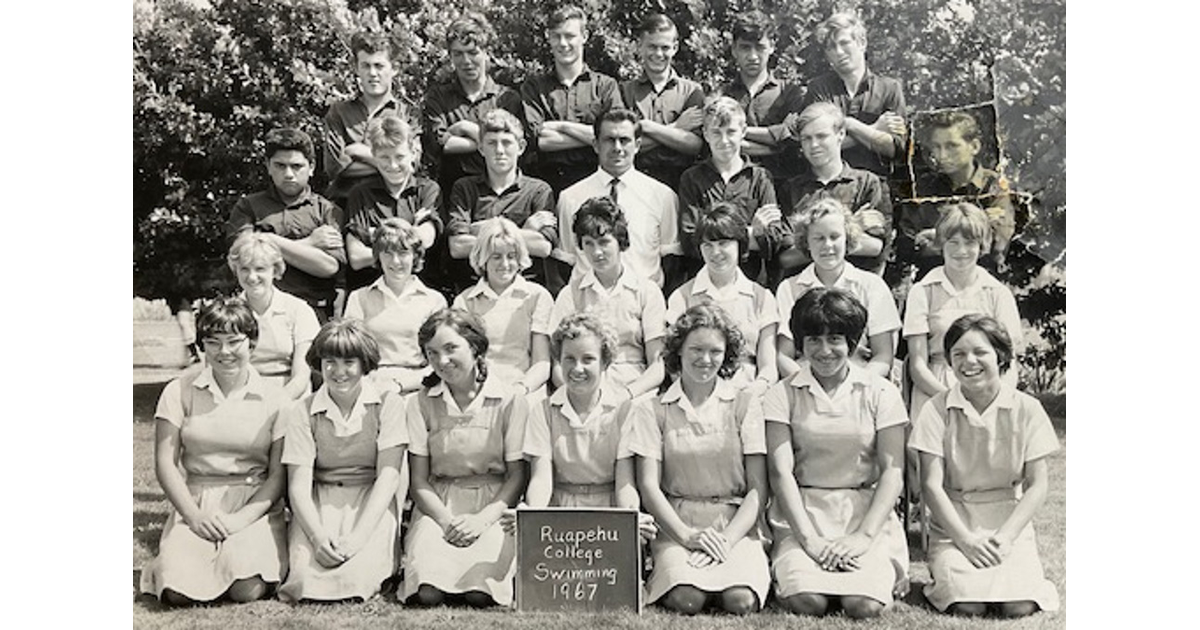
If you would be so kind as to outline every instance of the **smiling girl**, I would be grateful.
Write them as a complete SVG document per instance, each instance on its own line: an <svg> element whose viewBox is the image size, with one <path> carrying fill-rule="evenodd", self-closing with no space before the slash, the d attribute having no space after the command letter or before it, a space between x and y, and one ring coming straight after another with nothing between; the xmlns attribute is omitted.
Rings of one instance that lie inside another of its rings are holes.
<svg viewBox="0 0 1200 630"><path fill-rule="evenodd" d="M238 299L219 299L203 309L197 320L197 335L204 353L205 367L166 384L156 409L155 471L171 508L162 532L157 556L142 570L141 592L152 593L169 606L213 601L223 597L240 603L264 598L288 570L284 542L286 525L283 510L284 469L280 462L285 425L280 412L287 399L282 389L262 379L251 365L251 355L258 336L258 325L249 307Z"/></svg>
<svg viewBox="0 0 1200 630"><path fill-rule="evenodd" d="M480 277L478 283L455 297L453 307L468 311L480 318L489 334L489 372L505 383L521 388L523 395L536 392L542 397L550 372L550 318L554 300L546 289L523 278L521 272L532 264L527 247L516 224L506 218L496 217L483 222L469 258L472 267Z"/></svg>
<svg viewBox="0 0 1200 630"><path fill-rule="evenodd" d="M777 596L786 608L799 614L820 615L841 608L851 618L875 617L892 603L894 590L907 591L908 554L904 532L893 509L903 484L902 470L905 429L908 421L899 391L891 382L852 363L849 358L862 335L869 315L859 301L847 291L819 287L805 293L794 305L791 326L806 361L797 373L771 388L763 402L774 501L769 512L774 539L771 557Z"/></svg>
<svg viewBox="0 0 1200 630"><path fill-rule="evenodd" d="M958 383L933 397L918 414L908 445L919 452L924 497L933 515L928 556L933 582L925 587L926 597L938 610L977 617L991 610L1005 617L1018 617L1059 608L1056 587L1044 577L1032 521L1050 491L1047 456L1059 450L1058 438L1040 402L1003 381L1002 375L1010 369L1013 358L1012 343L1005 328L987 315L971 314L957 319L946 331L943 348Z"/></svg>
<svg viewBox="0 0 1200 630"><path fill-rule="evenodd" d="M283 461L288 467L288 489L293 518L289 539L290 572L279 594L286 601L335 601L356 598L365 600L379 593L382 583L396 572L398 518L395 499L408 437L403 415L404 405L401 395L379 390L367 376L379 364L379 345L359 320L333 319L322 327L306 356L311 367L321 373L325 384L290 409Z"/></svg>
<svg viewBox="0 0 1200 630"><path fill-rule="evenodd" d="M845 205L833 198L820 198L803 210L795 220L795 245L810 256L813 262L797 275L785 279L776 291L780 315L778 366L781 378L791 377L801 369L796 357L796 346L792 337L790 320L794 304L804 293L817 287L844 289L854 295L866 309L868 314L864 338L859 343L851 359L871 372L885 377L890 375L895 352L895 334L902 326L892 293L880 276L847 264L846 253L854 250L862 228Z"/></svg>
<svg viewBox="0 0 1200 630"><path fill-rule="evenodd" d="M677 379L660 395L642 397L633 403L629 421L633 426L632 452L638 457L638 485L646 509L662 529L651 545L653 569L647 583L647 600L686 614L695 614L711 604L740 615L761 609L771 580L760 525L767 489L764 434L760 404L747 392L736 389L728 379L737 371L744 341L739 330L718 306L700 305L689 308L672 326L666 341L666 367Z"/></svg>
<svg viewBox="0 0 1200 630"><path fill-rule="evenodd" d="M473 315L460 309L443 309L431 315L419 329L419 343L434 370L423 389L408 400L407 422L411 438L410 461L414 510L406 540L403 564L404 580L398 591L398 600L428 606L442 604L450 594L472 606L509 605L513 599L513 579L515 572L515 538L506 535L498 521L506 509L514 507L526 486L523 441L528 407L524 399L489 373L486 357L489 343L482 323Z"/></svg>

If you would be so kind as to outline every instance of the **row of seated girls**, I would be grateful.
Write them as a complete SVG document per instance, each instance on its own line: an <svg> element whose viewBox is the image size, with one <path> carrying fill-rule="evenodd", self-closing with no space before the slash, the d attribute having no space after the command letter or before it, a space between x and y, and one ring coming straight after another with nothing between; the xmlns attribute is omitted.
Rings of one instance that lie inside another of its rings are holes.
<svg viewBox="0 0 1200 630"><path fill-rule="evenodd" d="M400 219L386 220L371 245L383 277L348 296L345 315L320 326L302 304L272 286L283 264L277 248L250 232L234 242L229 259L244 294L202 308L196 326L206 362L166 385L157 410L157 476L172 507L157 555L143 572L142 589L169 604L278 597L289 602L368 599L399 577L396 598L406 605L512 605L516 563L511 510L518 504L638 508L652 567L645 584L647 600L689 615L709 609L750 614L769 602L800 615L880 616L908 587L909 552L895 506L905 484L906 447L919 462L922 501L931 514L928 601L938 610L967 615L1021 616L1058 607L1057 590L1043 575L1031 521L1048 494L1047 456L1058 449L1057 436L1037 400L1015 389L1012 368L1021 330L1012 294L977 264L982 244L991 243L987 214L969 203L947 207L935 231L945 259L909 293L903 321L883 280L844 261L859 228L839 201L822 199L801 215L794 240L814 262L772 294L740 273L748 230L736 211L717 204L696 225L704 267L669 298L621 264L629 239L624 213L608 196L586 201L574 218L574 239L592 270L574 279L556 298L521 275L530 258L515 225L500 217L483 225L469 259L481 279L451 305L416 279L424 251L413 227ZM912 385L909 405L888 377L898 331L908 344ZM309 371L317 371L324 384L308 392ZM409 498L414 508L407 523L400 516Z"/></svg>

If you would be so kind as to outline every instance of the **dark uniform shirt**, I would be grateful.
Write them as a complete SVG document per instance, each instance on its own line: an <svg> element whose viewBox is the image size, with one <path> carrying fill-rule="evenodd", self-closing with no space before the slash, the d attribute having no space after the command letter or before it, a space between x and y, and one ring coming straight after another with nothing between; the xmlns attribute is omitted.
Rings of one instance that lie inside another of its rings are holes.
<svg viewBox="0 0 1200 630"><path fill-rule="evenodd" d="M560 120L591 125L604 112L620 104L619 86L614 78L592 70L585 65L582 73L569 85L564 85L553 71L529 77L521 86L520 90L529 140L528 154L537 155L530 165L531 174L550 183L556 193L595 171L598 166L598 158L593 148L589 146L549 152L538 150L537 138L544 122L550 120Z"/></svg>
<svg viewBox="0 0 1200 630"><path fill-rule="evenodd" d="M394 97L390 97L372 116L366 104L360 96L352 100L334 103L326 113L324 121L325 131L323 147L323 167L329 181L325 196L336 202L346 198L351 188L369 177L349 177L342 173L353 161L342 153L346 146L357 143L365 143L367 126L370 120L390 114L403 116L404 108Z"/></svg>
<svg viewBox="0 0 1200 630"><path fill-rule="evenodd" d="M868 125L873 125L884 112L890 111L905 117L905 102L900 82L895 79L874 74L867 69L854 95L849 94L841 77L832 72L817 77L810 82L801 109L815 102L824 101L836 104L847 117L851 117ZM894 158L890 158L879 154L870 148L861 144L843 150L842 155L844 160L855 168L868 170L884 178L891 176L894 162L900 162L907 153L905 138L893 135Z"/></svg>
<svg viewBox="0 0 1200 630"><path fill-rule="evenodd" d="M877 256L847 256L847 260L858 268L878 273L888 253L888 246L892 240L892 204L887 185L880 177L869 171L854 168L844 162L841 173L828 182L822 183L810 172L805 172L790 180L782 187L780 196L781 208L794 227L797 215L807 206L821 198L833 198L841 202L852 212L856 212L865 205L884 214L885 224L881 230L872 230L871 235L884 241L884 247ZM809 262L804 254L805 262Z"/></svg>
<svg viewBox="0 0 1200 630"><path fill-rule="evenodd" d="M346 211L347 218L346 233L352 234L369 248L373 242L373 232L385 218L400 218L416 225L429 222L434 225L436 233L440 236L443 231L443 223L440 215L441 191L437 183L424 177L413 176L398 197L393 197L381 176L375 176L354 187L349 194ZM358 270L348 269L346 283L348 292L369 284L379 277L381 272L375 265ZM436 265L430 265L427 258L425 267L419 275L424 279ZM419 223L415 221L416 213L426 209L433 209Z"/></svg>
<svg viewBox="0 0 1200 630"><path fill-rule="evenodd" d="M759 164L770 172L774 180L782 182L798 173L803 161L798 159L798 146L789 139L785 140L786 131L782 124L789 112L799 112L804 92L802 86L783 82L770 73L766 83L753 95L739 77L722 87L719 93L737 100L746 114L748 126L767 127L776 144L778 153L754 157Z"/></svg>
<svg viewBox="0 0 1200 630"><path fill-rule="evenodd" d="M683 111L693 107L702 108L704 104L704 93L699 83L680 76L672 70L671 76L664 85L661 92L657 92L649 78L644 73L640 78L627 81L621 84L621 97L626 108L638 113L640 118L667 125L675 122ZM635 168L657 179L672 188L677 188L682 172L696 163L697 156L679 152L667 146L660 144L654 147L640 149L635 158ZM693 133L699 138L702 134L702 130L699 126Z"/></svg>
<svg viewBox="0 0 1200 630"><path fill-rule="evenodd" d="M457 78L431 88L422 103L422 128L423 158L429 173L436 179L443 190L449 190L458 179L466 175L476 175L486 172L482 155L477 151L456 154L444 153L444 146L448 136L448 130L453 124L465 120L478 123L486 113L496 109L504 109L520 119L523 114L519 95L510 88L498 84L489 76L485 81L481 94L473 101L469 99Z"/></svg>

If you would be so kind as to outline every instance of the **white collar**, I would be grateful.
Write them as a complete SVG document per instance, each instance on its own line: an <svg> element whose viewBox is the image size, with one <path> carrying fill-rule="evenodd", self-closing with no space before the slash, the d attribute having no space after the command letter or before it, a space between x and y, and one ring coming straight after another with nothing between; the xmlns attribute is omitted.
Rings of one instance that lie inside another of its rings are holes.
<svg viewBox="0 0 1200 630"><path fill-rule="evenodd" d="M370 379L363 376L360 392L348 417L343 416L338 406L329 395L327 386L323 385L314 393L310 408L312 414L323 413L333 426L335 436L344 437L358 433L362 428L363 419L366 412L366 405L381 403L381 394Z"/></svg>

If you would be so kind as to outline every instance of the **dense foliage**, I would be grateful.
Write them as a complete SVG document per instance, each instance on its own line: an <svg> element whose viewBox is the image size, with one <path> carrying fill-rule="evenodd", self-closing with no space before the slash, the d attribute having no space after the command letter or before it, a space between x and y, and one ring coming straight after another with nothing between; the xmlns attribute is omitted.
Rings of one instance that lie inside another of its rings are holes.
<svg viewBox="0 0 1200 630"><path fill-rule="evenodd" d="M176 299L207 294L233 284L222 263L221 223L238 196L267 184L260 137L271 127L286 123L319 135L322 115L331 102L354 95L348 45L351 34L362 27L390 32L401 49L399 94L414 106L427 86L450 76L443 40L447 24L464 9L487 14L500 36L494 48L497 80L514 85L529 73L545 69L551 57L540 34L555 2L548 0L246 0L134 0L134 286L136 295ZM1043 366L1060 375L1065 355L1065 0L757 0L578 0L592 18L586 56L592 67L624 79L636 74L632 29L647 11L663 11L676 21L683 40L675 67L711 89L729 77L729 21L733 14L752 5L775 17L780 27L775 72L788 80L805 81L826 68L813 37L814 26L838 7L858 10L868 27L868 62L875 71L902 79L910 112L994 102L1005 172L1016 189L1029 193L1035 218L1022 235L1010 281L1017 288L1023 315L1042 333L1043 351L1025 358L1027 368ZM324 186L319 170L313 185ZM1042 270L1048 260L1058 269Z"/></svg>

